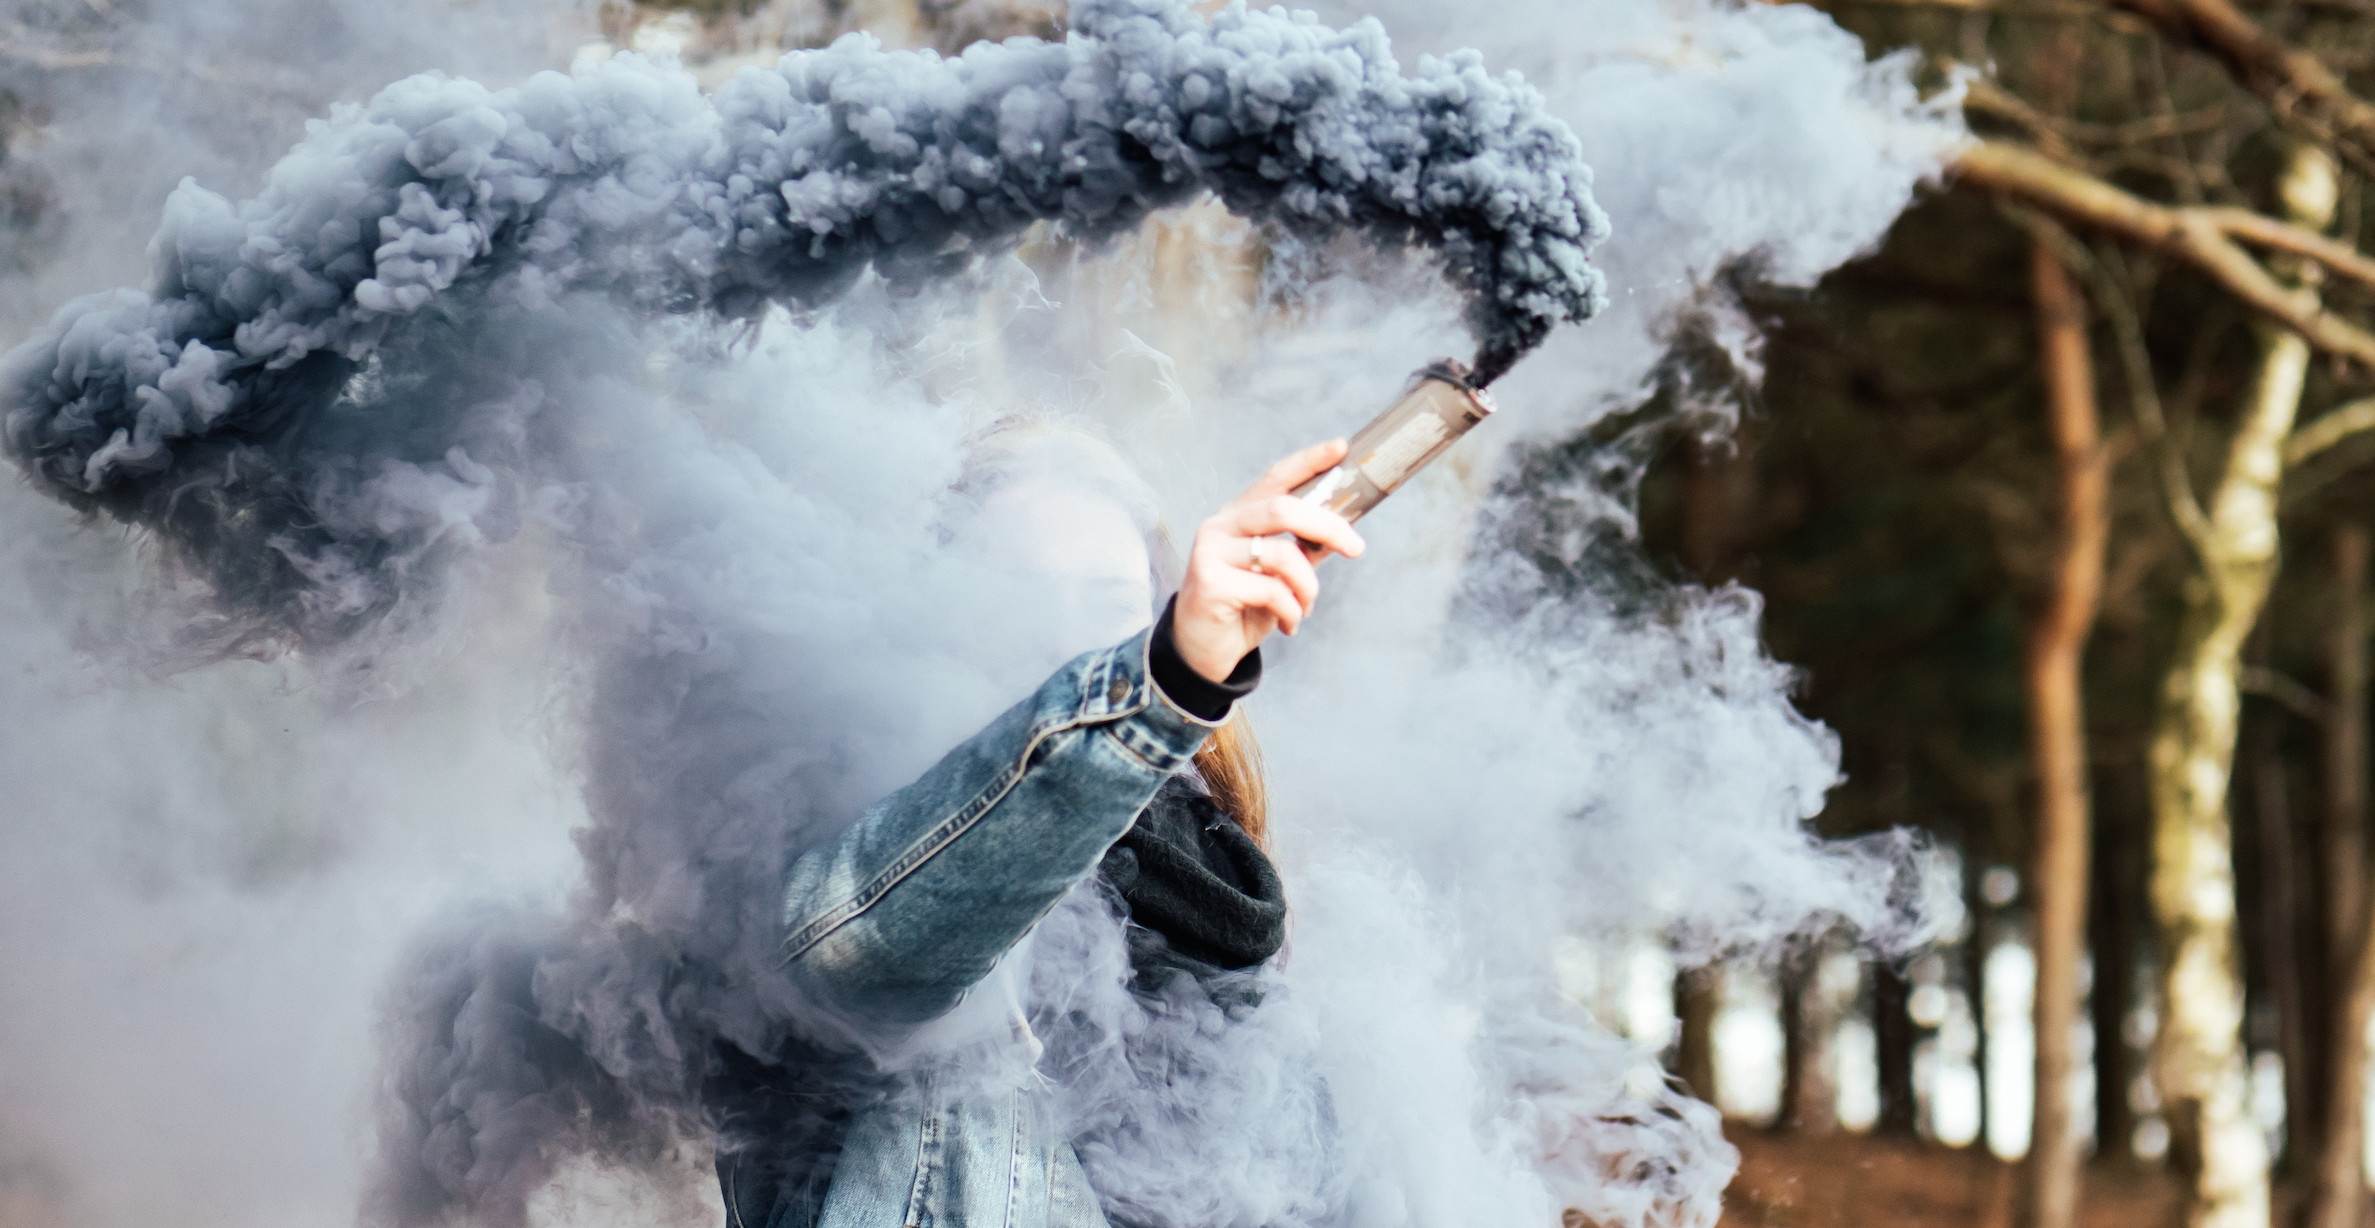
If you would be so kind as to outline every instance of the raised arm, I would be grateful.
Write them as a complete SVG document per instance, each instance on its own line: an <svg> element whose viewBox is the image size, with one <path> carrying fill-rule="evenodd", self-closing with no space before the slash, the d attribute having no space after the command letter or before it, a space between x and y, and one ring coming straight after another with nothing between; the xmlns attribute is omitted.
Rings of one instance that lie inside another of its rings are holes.
<svg viewBox="0 0 2375 1228"><path fill-rule="evenodd" d="M1199 528L1180 593L1156 628L1076 659L913 782L868 809L844 834L797 859L787 877L783 947L787 968L817 1001L861 1026L917 1024L946 1013L1066 893L1085 879L1170 775L1180 771L1260 671L1256 646L1276 626L1293 631L1316 598L1317 582L1302 552L1280 543L1260 569L1252 539L1286 532L1356 555L1362 543L1341 517L1283 495L1290 486L1342 457L1339 441L1290 456Z"/></svg>
<svg viewBox="0 0 2375 1228"><path fill-rule="evenodd" d="M827 1005L869 1021L916 1024L944 1013L1066 892L1083 880L1170 775L1182 769L1216 723L1198 719L1163 696L1148 674L1148 631L1120 645L1080 656L909 785L872 806L843 837L796 861L787 887L784 950L794 974Z"/></svg>

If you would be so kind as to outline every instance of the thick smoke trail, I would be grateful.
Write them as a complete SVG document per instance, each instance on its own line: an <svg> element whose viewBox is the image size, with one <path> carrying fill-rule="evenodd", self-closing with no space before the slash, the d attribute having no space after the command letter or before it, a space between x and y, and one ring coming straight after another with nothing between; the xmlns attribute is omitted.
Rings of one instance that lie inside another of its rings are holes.
<svg viewBox="0 0 2375 1228"><path fill-rule="evenodd" d="M312 440L340 390L392 332L461 285L493 301L537 303L574 290L607 291L646 308L749 317L769 303L809 307L831 300L867 270L906 285L954 275L1046 220L1088 240L1135 228L1151 211L1211 191L1236 212L1312 236L1351 232L1436 248L1469 293L1485 370L1495 376L1560 320L1588 317L1604 295L1586 251L1606 231L1570 131L1543 116L1530 89L1456 55L1403 77L1374 22L1340 32L1278 13L1226 12L1207 24L1179 0L1096 0L1076 7L1067 41L977 44L958 57L884 52L861 35L735 77L710 99L680 73L622 60L577 80L549 73L506 92L439 77L412 78L328 122L277 166L263 195L238 206L193 185L175 194L153 248L153 289L80 301L0 369L8 453L62 499L154 528L266 634L322 646L383 614L400 595L423 528L340 524L334 510L371 460Z"/></svg>
<svg viewBox="0 0 2375 1228"><path fill-rule="evenodd" d="M735 78L711 101L676 72L623 61L576 80L547 75L507 93L428 77L402 83L318 130L244 207L188 187L168 206L152 293L84 301L8 363L8 444L19 462L65 499L147 526L215 589L221 618L205 635L222 648L334 644L385 618L459 544L511 536L550 434L535 423L558 398L584 419L605 393L516 378L574 341L533 340L537 309L562 303L574 334L589 331L579 293L606 292L638 312L698 310L728 317L828 301L869 269L895 286L951 276L1048 218L1091 240L1202 191L1295 233L1352 231L1439 248L1476 305L1471 315L1495 364L1539 340L1553 319L1589 314L1600 286L1583 253L1603 228L1570 135L1468 56L1402 78L1374 24L1340 35L1304 20L1230 12L1209 27L1179 5L1083 5L1067 43L978 46L956 60L881 53L861 39ZM593 755L590 918L632 909L633 925L584 924L546 940L477 938L421 968L396 1043L417 1056L399 1075L382 1212L415 1223L462 1205L513 1218L564 1151L630 1157L684 1124L720 1038L767 1058L797 1004L768 996L770 886L817 811L818 784L776 776L761 790L734 753L798 736L802 710L760 702L746 671L722 680L665 653L611 658L593 710L620 719L653 693L679 705ZM721 759L735 763L748 799L684 812ZM661 814L682 842L655 850L647 836ZM723 635L711 610L690 632L705 642ZM659 976L666 1003L640 1000Z"/></svg>
<svg viewBox="0 0 2375 1228"><path fill-rule="evenodd" d="M699 1165L715 1131L702 1084L720 1062L778 1058L802 1007L765 974L783 860L964 736L1094 634L1047 614L1052 582L1015 563L981 494L982 432L996 422L1014 480L1183 526L1280 449L1357 423L1468 309L1426 283L1383 292L1347 276L1309 290L1292 317L1149 309L1136 240L1070 268L983 257L980 290L934 287L920 265L862 277L832 306L732 333L681 300L619 295L607 278L675 259L645 231L550 284L484 259L384 336L335 398L277 436L243 435L239 477L304 474L275 487L189 483L191 497L249 501L210 580L256 566L278 605L229 602L216 642L346 637L368 656L404 639L378 608L454 586L450 557L476 558L440 628L471 628L453 672L543 679L547 744L512 750L583 789L583 814L501 798L397 792L436 771L455 683L434 670L413 681L417 724L375 710L318 717L258 694L241 709L329 726L287 751L367 782L386 830L436 817L417 857L391 857L362 832L286 874L331 896L381 873L419 916L451 872L425 849L533 845L531 891L488 882L500 906L455 910L395 969L380 946L238 937L310 986L324 966L386 968L382 1135L368 1214L386 1220L536 1221L552 1191L604 1166L641 1185ZM1091 1176L1110 1205L1147 1224L1552 1224L1565 1207L1625 1228L1712 1223L1731 1159L1707 1109L1642 1076L1643 1054L1559 999L1548 972L1558 935L1656 932L1707 949L1766 946L1835 920L1901 945L1938 920L1891 899L1903 849L1821 845L1801 825L1836 775L1836 748L1788 705L1789 674L1758 649L1753 595L1670 588L1640 563L1628 520L1637 455L1534 450L1641 399L1680 313L1705 309L1705 279L1747 261L1801 279L1871 242L1954 135L1951 124L1819 16L1785 8L1610 3L1476 24L1491 61L1536 69L1597 164L1632 168L1595 189L1633 243L1607 249L1612 296L1596 326L1556 337L1505 384L1511 408L1449 467L1380 510L1370 559L1332 570L1321 623L1278 651L1257 707L1275 775L1281 861L1296 919L1288 960L1260 978L1260 1007L1224 1028L1210 1004L1130 994L1111 907L1091 892L1069 900L1035 937L1027 992ZM122 714L84 704L58 739L24 726L15 746L178 745L192 725L164 700ZM645 108L710 106L667 69L623 61L583 79ZM30 908L57 865L105 865L79 850L32 861L0 908ZM8 1071L13 1103L65 1108L74 1079ZM550 904L557 828L582 821L573 898ZM160 481L234 473L185 436ZM39 814L75 815L77 775L26 763L49 787ZM1155 354L1135 336L1241 336L1241 344ZM358 1027L352 985L331 980L323 1028ZM701 1223L715 1206L646 1210L640 1222ZM101 1186L107 1158L68 1152L69 1169ZM282 660L295 688L320 685L304 657ZM1531 468L1498 465L1494 444L1518 444ZM1488 493L1495 472L1548 479ZM1432 8L1387 14L1422 31Z"/></svg>

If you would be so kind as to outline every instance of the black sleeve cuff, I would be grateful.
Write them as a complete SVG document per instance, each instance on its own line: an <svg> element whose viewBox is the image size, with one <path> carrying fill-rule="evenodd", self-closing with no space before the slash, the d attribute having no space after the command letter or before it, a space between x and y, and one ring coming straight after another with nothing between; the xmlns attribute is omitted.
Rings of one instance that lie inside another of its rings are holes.
<svg viewBox="0 0 2375 1228"><path fill-rule="evenodd" d="M1227 717L1234 702L1252 692L1260 681L1262 666L1259 648L1246 653L1226 680L1216 684L1195 671L1179 654L1173 638L1173 599L1165 608L1153 630L1148 647L1149 673L1164 695L1179 708L1204 721L1217 722Z"/></svg>

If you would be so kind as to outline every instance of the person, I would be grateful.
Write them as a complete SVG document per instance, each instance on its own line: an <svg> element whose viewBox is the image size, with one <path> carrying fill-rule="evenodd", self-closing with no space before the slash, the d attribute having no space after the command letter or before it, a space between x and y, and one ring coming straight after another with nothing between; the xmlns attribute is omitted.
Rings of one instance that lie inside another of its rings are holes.
<svg viewBox="0 0 2375 1228"><path fill-rule="evenodd" d="M1284 942L1286 903L1266 853L1259 775L1230 715L1260 679L1262 641L1301 628L1318 599L1317 557L1361 555L1365 544L1345 519L1287 493L1344 458L1339 439L1290 454L1196 529L1177 591L1150 628L1075 658L910 784L867 809L845 832L797 857L787 875L781 940L785 971L819 1010L803 1061L724 1048L711 1096L719 1124L718 1172L729 1228L1103 1228L1109 1221L1054 1113L1043 1075L1001 1082L949 1076L960 1063L916 1059L916 1053L949 1054L1009 1027L1029 1039L1011 972L1035 925L1093 875L1125 906L1133 983L1151 986L1180 973L1204 979L1268 962ZM1056 506L1040 513L1048 523L1099 523Z"/></svg>

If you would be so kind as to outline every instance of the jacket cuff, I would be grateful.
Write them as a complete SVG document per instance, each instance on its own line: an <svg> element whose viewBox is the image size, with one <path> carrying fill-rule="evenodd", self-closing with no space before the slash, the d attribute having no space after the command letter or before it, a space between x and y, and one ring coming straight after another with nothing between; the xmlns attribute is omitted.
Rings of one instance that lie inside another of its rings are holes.
<svg viewBox="0 0 2375 1228"><path fill-rule="evenodd" d="M1152 627L1103 652L1083 676L1079 710L1073 723L1101 725L1129 751L1156 771L1167 774L1183 770L1206 738L1224 722L1195 716L1162 692L1152 681L1148 659Z"/></svg>
<svg viewBox="0 0 2375 1228"><path fill-rule="evenodd" d="M1225 680L1215 683L1194 670L1179 654L1173 635L1176 596L1167 603L1150 636L1148 648L1148 672L1160 694L1191 715L1208 722L1224 722L1228 717L1234 702L1253 692L1262 675L1262 663L1258 647L1246 653Z"/></svg>

